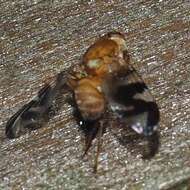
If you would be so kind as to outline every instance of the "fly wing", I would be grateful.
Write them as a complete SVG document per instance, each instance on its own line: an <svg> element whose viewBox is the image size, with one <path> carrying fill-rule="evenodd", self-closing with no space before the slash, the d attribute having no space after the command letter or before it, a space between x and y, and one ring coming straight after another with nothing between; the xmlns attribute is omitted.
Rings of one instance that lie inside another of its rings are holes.
<svg viewBox="0 0 190 190"><path fill-rule="evenodd" d="M7 137L11 138L15 138L20 136L23 133L29 128L37 128L41 126L45 116L48 112L53 103L54 100L56 95L64 84L66 83L66 79L64 77L64 72L62 72L57 75L56 81L55 81L50 84L46 84L43 88L39 90L38 94L31 100L17 111L8 121L6 125L6 130L5 132Z"/></svg>
<svg viewBox="0 0 190 190"><path fill-rule="evenodd" d="M151 135L157 129L159 120L159 110L157 105L153 97L148 88L142 79L136 71L130 64L126 67L121 69L117 72L113 74L109 74L103 85L103 91L108 101L108 105L109 109L114 116L124 122L138 133L147 136Z"/></svg>

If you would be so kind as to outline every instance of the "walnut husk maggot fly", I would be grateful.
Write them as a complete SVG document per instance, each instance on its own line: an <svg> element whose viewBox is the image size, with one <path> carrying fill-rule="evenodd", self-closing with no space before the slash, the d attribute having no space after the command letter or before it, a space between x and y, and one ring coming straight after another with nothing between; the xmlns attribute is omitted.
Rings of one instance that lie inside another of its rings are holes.
<svg viewBox="0 0 190 190"><path fill-rule="evenodd" d="M88 151L94 138L97 137L98 142L97 151L95 158L94 171L97 172L98 162L98 157L101 150L102 142L102 136L105 128L110 126L107 118L111 116L125 124L125 127L130 127L137 133L146 137L150 137L157 130L159 123L159 109L153 97L148 88L140 76L130 63L130 57L127 48L127 44L124 35L118 32L111 32L99 38L94 44L89 47L83 57L79 68L71 70L65 77L63 73L59 74L56 81L53 85L51 84L44 87L35 98L21 108L17 113L13 115L7 123L6 130L6 135L11 138L19 137L23 129L27 128L28 124L39 124L48 108L52 105L53 101L56 97L55 94L59 93L59 89L65 86L69 87L73 94L74 101L80 116L80 124L90 129L86 137L86 142L84 154L85 156ZM31 117L24 117L27 115Z"/></svg>

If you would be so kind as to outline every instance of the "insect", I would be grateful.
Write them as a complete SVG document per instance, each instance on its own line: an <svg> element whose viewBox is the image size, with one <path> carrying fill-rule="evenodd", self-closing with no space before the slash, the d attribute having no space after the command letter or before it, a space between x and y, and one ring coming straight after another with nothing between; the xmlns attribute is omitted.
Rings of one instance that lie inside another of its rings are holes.
<svg viewBox="0 0 190 190"><path fill-rule="evenodd" d="M6 133L8 137L18 137L23 128L24 128L31 124L36 126L43 117L45 113L51 105L57 91L64 85L68 86L72 90L76 107L80 115L80 124L89 129L86 141L84 154L85 156L91 146L93 140L96 136L98 141L97 152L95 159L94 170L96 173L98 165L98 157L101 149L102 141L102 136L106 126L109 126L109 121L110 115L112 120L120 120L127 127L131 127L136 132L147 137L151 136L157 130L159 123L159 109L152 95L144 82L140 76L130 63L130 57L127 50L126 40L124 35L118 32L111 32L101 37L91 46L87 50L82 59L79 69L73 69L65 78L62 73L58 75L56 84L53 88L50 84L46 86L38 93L38 96L24 106L14 115L9 120L6 127ZM61 79L61 85L59 84L60 77L65 79Z"/></svg>

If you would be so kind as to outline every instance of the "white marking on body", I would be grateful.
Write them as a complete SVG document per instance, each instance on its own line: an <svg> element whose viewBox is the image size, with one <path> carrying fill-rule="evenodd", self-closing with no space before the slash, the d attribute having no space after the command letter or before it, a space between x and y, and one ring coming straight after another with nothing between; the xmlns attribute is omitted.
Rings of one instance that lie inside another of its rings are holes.
<svg viewBox="0 0 190 190"><path fill-rule="evenodd" d="M89 68L97 68L100 64L100 60L98 59L92 59L94 60L89 60L87 64Z"/></svg>

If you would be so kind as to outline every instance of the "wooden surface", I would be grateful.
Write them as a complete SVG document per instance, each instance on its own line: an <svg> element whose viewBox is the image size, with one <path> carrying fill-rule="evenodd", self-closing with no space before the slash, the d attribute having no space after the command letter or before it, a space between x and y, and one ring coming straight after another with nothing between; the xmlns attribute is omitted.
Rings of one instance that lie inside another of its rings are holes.
<svg viewBox="0 0 190 190"><path fill-rule="evenodd" d="M115 1L33 1L11 1L1 0L0 5L0 128L0 189L136 189L154 190L161 189L189 189L190 183L190 77L190 1L186 0L170 1L166 0L160 1L135 0L127 1L123 0ZM158 103L161 112L160 135L161 146L157 155L149 160L142 160L141 155L142 151L138 147L142 145L141 139L134 139L125 146L120 143L110 129L103 135L104 142L100 160L99 171L97 175L92 173L95 145L91 150L86 158L81 159L84 146L84 134L79 128L73 115L73 107L65 102L67 94L62 96L63 105L56 115L47 125L40 129L27 134L17 139L10 140L5 137L5 124L9 117L13 114L25 103L33 97L43 84L48 81L60 71L79 64L81 56L92 43L101 35L114 30L125 33L131 58L134 65L141 74L150 88Z"/></svg>

